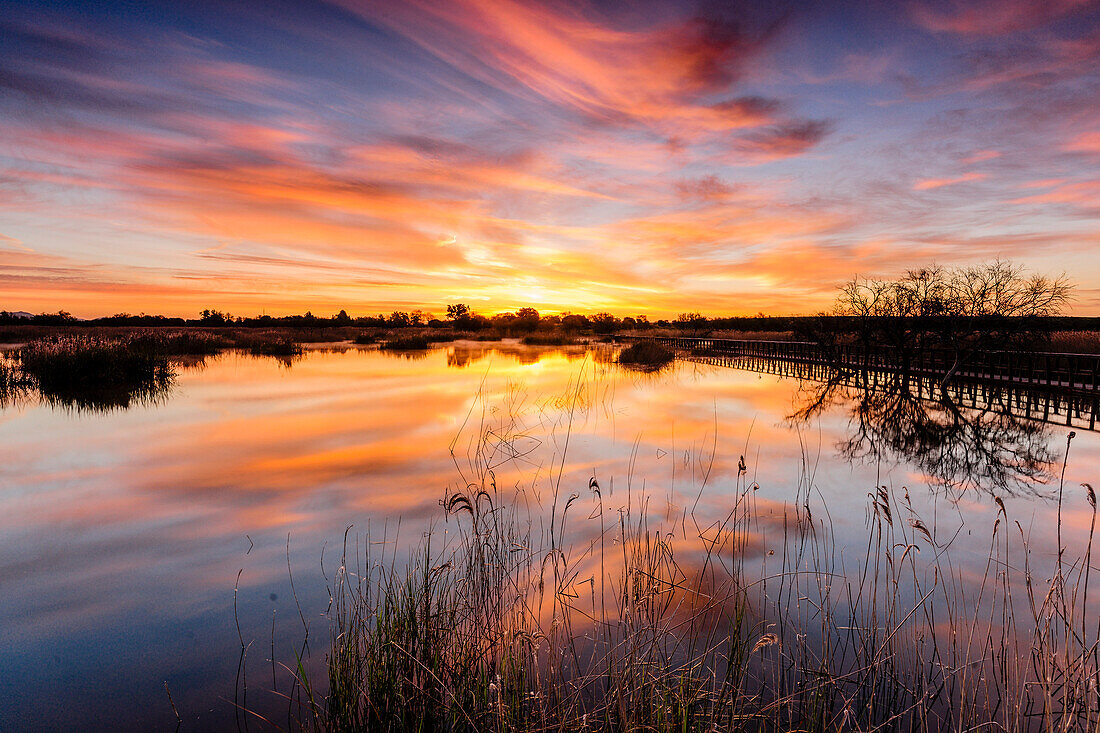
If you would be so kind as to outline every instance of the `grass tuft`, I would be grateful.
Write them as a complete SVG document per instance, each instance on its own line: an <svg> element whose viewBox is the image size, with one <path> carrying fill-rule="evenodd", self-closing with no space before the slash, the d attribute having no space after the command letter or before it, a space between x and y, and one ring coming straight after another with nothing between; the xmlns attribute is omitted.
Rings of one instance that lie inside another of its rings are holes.
<svg viewBox="0 0 1100 733"><path fill-rule="evenodd" d="M300 356L303 351L301 344L290 335L283 333L271 331L272 332L254 332L238 334L234 342L234 346L257 356L290 357Z"/></svg>
<svg viewBox="0 0 1100 733"><path fill-rule="evenodd" d="M410 351L425 350L431 348L431 342L427 337L420 335L406 335L393 337L383 342L380 348L390 350Z"/></svg>
<svg viewBox="0 0 1100 733"><path fill-rule="evenodd" d="M54 403L82 408L105 409L128 406L133 401L145 401L167 392L175 377L163 339L140 336L112 339L94 336L74 335L42 339L31 343L19 349L16 356L23 374L32 380L43 397Z"/></svg>
<svg viewBox="0 0 1100 733"><path fill-rule="evenodd" d="M618 362L623 365L641 368L649 368L653 369L662 367L674 361L674 353L668 346L652 341L638 341L623 349L618 356Z"/></svg>

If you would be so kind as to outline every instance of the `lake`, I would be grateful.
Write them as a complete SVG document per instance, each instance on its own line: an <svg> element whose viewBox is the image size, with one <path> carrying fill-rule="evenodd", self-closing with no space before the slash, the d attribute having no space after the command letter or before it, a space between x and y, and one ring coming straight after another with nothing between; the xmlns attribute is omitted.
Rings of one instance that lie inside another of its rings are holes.
<svg viewBox="0 0 1100 733"><path fill-rule="evenodd" d="M899 404L845 385L826 393L817 382L683 359L659 373L631 372L614 363L615 346L533 347L512 343L456 342L424 352L392 353L341 344L312 346L297 360L278 360L228 352L182 368L169 393L124 409L80 410L23 399L0 410L0 702L0 730L176 729L176 708L186 730L236 729L244 707L286 724L286 704L270 690L287 690L288 671L309 627L304 667L321 678L329 636L329 591L347 531L353 548L369 541L402 559L430 527L451 531L441 503L448 493L491 476L533 511L576 493L581 504L570 519L581 543L596 481L609 508L640 502L654 523L670 527L703 526L727 513L733 495L751 488L760 503L778 507L804 500L827 512L839 557L861 557L867 545L870 494L881 486L906 494L939 545L949 545L961 578L980 574L987 560L991 528L1001 512L1029 536L1036 563L1054 558L1058 485L1064 486L1063 544L1078 553L1094 517L1081 484L1100 482L1100 435L1077 427L1061 482L1069 427L1011 418L969 404L954 415L911 398ZM775 548L762 539L761 555Z"/></svg>

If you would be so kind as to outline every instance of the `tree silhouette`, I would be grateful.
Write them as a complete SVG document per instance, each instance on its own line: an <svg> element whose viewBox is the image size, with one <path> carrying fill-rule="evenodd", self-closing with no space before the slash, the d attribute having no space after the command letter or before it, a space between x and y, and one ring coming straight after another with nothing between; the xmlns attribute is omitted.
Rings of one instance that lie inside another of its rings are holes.
<svg viewBox="0 0 1100 733"><path fill-rule="evenodd" d="M897 280L856 278L842 287L834 308L837 318L827 322L834 328L851 328L859 343L868 349L885 346L893 348L901 365L907 364L912 356L926 348L945 348L954 353L954 362L943 377L944 383L950 381L971 356L982 351L1029 346L1049 328L1048 319L1059 315L1068 301L1072 288L1065 275L1052 278L1036 274L1028 275L1022 268L1006 262L997 261L988 264L948 269L935 266L912 270ZM825 334L818 340L828 342L835 341L835 335Z"/></svg>

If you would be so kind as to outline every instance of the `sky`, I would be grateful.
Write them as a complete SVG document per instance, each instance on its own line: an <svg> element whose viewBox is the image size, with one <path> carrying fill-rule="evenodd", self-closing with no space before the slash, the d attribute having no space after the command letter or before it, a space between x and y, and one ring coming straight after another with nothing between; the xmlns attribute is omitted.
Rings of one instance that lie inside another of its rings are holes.
<svg viewBox="0 0 1100 733"><path fill-rule="evenodd" d="M439 314L456 301L488 314L530 305L544 312L610 312L662 316L697 310L709 315L807 314L829 307L837 286L856 275L890 277L930 263L952 266L1006 258L1042 274L1067 273L1076 285L1073 314L1100 314L1100 0L902 0L898 2L546 2L531 0L258 0L167 2L6 2L0 15L0 309L72 313L81 317L141 312L194 317L204 307L241 315L347 311L354 315L420 308Z"/></svg>

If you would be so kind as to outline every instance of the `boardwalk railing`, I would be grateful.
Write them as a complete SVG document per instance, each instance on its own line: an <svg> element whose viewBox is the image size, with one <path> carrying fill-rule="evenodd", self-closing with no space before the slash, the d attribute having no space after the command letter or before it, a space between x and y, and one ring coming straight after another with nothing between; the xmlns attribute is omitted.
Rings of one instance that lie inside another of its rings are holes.
<svg viewBox="0 0 1100 733"><path fill-rule="evenodd" d="M772 359L826 365L838 368L895 370L924 375L944 375L956 364L955 352L945 349L931 349L904 351L889 347L867 349L859 345L822 346L813 342L738 340L702 337L622 336L623 341L646 340L662 343L676 350L694 353ZM956 378L997 383L1039 385L1062 390L1097 392L1100 388L1100 355L1010 351L988 351L968 354L955 374Z"/></svg>
<svg viewBox="0 0 1100 733"><path fill-rule="evenodd" d="M1094 431L1100 427L1100 392L1058 390L1037 384L957 380L942 388L956 405L970 409L1010 413L1018 417L1061 426ZM904 387L914 398L924 401L939 401L941 388L937 376L915 374L899 376L897 370L876 368L862 369L839 369L829 364L763 357L692 353L684 358L693 362L834 385L862 391L891 392Z"/></svg>

